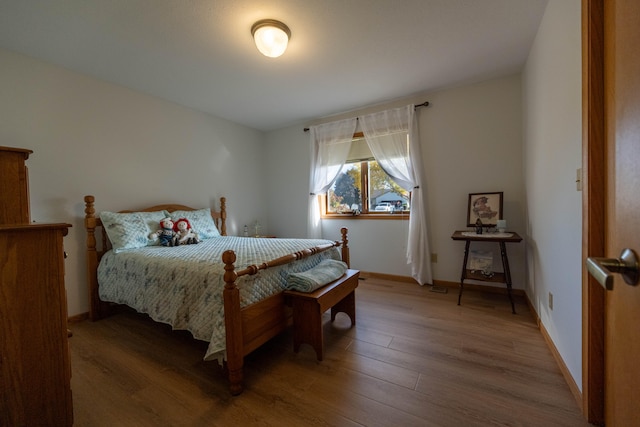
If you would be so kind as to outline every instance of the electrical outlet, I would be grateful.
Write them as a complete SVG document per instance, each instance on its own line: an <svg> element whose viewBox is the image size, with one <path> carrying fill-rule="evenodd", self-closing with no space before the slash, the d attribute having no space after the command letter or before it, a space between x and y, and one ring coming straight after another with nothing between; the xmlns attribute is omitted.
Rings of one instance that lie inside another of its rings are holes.
<svg viewBox="0 0 640 427"><path fill-rule="evenodd" d="M548 305L550 310L553 310L553 294L550 292L549 291L548 298Z"/></svg>
<svg viewBox="0 0 640 427"><path fill-rule="evenodd" d="M431 253L430 255L431 263L437 263L437 259L438 257L437 253Z"/></svg>

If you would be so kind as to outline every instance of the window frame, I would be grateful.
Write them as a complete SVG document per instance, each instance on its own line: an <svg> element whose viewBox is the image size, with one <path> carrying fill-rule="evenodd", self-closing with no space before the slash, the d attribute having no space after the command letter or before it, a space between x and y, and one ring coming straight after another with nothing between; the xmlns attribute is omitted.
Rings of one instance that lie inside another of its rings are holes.
<svg viewBox="0 0 640 427"><path fill-rule="evenodd" d="M347 218L354 219L372 219L397 220L408 219L410 214L410 210L395 211L387 212L381 212L369 211L369 201L370 197L369 192L369 161L376 159L375 158L360 160L360 180L363 211L357 214L349 213L328 212L328 197L327 193L318 195L321 209L321 219L328 219ZM364 137L363 132L356 132L353 136L354 139ZM411 202L412 192L409 192L409 201ZM349 163L358 163L358 161L348 162Z"/></svg>

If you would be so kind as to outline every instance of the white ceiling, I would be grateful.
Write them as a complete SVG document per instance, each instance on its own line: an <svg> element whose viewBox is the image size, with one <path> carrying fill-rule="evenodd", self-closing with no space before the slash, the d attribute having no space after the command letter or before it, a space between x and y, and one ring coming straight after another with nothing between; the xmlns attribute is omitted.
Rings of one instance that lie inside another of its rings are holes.
<svg viewBox="0 0 640 427"><path fill-rule="evenodd" d="M263 131L276 129L313 119L455 85L509 74L521 69L531 46L548 0L36 0L0 0L0 47L45 60L67 68L153 95ZM288 49L282 57L275 59L262 56L254 46L250 32L252 23L263 18L279 19L290 27L292 35Z"/></svg>

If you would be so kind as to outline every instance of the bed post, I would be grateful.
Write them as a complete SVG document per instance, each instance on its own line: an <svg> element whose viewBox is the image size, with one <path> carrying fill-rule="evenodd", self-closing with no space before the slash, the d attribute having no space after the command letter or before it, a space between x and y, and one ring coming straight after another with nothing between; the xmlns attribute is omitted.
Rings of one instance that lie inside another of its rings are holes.
<svg viewBox="0 0 640 427"><path fill-rule="evenodd" d="M96 249L96 242L95 233L96 223L94 203L95 199L91 194L84 197L85 205L85 227L87 231L87 277L89 288L90 307L89 308L89 316L92 321L100 319L100 301L98 295L98 289L96 271L97 273L98 259Z"/></svg>
<svg viewBox="0 0 640 427"><path fill-rule="evenodd" d="M222 257L225 272L224 277L225 285L223 293L226 337L226 348L227 366L231 395L239 395L243 390L243 366L244 356L242 322L240 308L240 300L239 291L235 283L237 276L233 265L236 260L235 251L228 250L223 253Z"/></svg>
<svg viewBox="0 0 640 427"><path fill-rule="evenodd" d="M350 266L350 258L348 242L347 234L348 230L346 227L342 227L344 228L341 228L342 242L341 246L342 256L342 261L346 263L349 268Z"/></svg>
<svg viewBox="0 0 640 427"><path fill-rule="evenodd" d="M226 220L227 216L226 211L226 198L221 196L220 201L220 220L221 222L220 227L220 231L221 235L226 236Z"/></svg>

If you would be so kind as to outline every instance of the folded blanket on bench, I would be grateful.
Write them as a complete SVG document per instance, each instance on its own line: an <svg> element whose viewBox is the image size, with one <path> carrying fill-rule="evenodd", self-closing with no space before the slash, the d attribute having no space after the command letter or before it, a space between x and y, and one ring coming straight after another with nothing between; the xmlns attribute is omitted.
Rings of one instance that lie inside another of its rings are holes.
<svg viewBox="0 0 640 427"><path fill-rule="evenodd" d="M289 273L286 288L292 290L303 292L311 292L338 279L344 275L347 269L346 263L337 260L327 259L322 261L314 267L306 271L298 273Z"/></svg>

